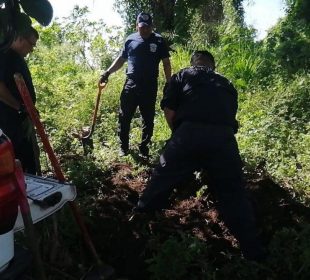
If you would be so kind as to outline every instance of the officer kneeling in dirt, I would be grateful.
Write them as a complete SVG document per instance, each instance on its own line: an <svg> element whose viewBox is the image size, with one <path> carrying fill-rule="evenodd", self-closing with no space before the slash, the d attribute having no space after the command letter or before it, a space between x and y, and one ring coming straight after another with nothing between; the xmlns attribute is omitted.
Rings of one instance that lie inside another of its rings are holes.
<svg viewBox="0 0 310 280"><path fill-rule="evenodd" d="M237 110L237 92L233 85L224 77L214 71L215 67L214 57L207 51L195 51L191 58L191 67L186 68L172 76L169 86L164 90L164 95L161 106L164 111L166 119L172 131L172 136L160 157L160 162L153 172L152 177L141 197L135 209L138 212L149 212L165 208L168 204L168 199L174 187L192 175L194 171L203 169L207 171L209 189L217 200L219 212L233 235L238 239L244 257L250 260L261 260L264 256L262 248L257 236L254 214L245 192L245 183L242 172L242 164L236 140L234 135L237 131L237 122L235 118Z"/></svg>

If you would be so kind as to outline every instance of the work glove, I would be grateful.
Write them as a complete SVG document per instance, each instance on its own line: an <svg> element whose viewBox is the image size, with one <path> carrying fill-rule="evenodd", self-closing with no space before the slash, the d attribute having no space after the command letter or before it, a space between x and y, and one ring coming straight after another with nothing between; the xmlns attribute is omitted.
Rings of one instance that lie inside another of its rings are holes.
<svg viewBox="0 0 310 280"><path fill-rule="evenodd" d="M100 78L99 82L102 83L107 83L108 81L108 79L111 73L108 71L104 71Z"/></svg>

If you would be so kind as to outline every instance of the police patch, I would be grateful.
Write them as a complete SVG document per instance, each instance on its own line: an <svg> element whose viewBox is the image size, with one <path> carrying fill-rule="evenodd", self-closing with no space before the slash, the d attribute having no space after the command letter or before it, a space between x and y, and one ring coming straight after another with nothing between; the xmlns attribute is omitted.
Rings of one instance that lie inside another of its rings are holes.
<svg viewBox="0 0 310 280"><path fill-rule="evenodd" d="M149 16L146 14L144 14L141 16L144 21L145 21L149 20Z"/></svg>
<svg viewBox="0 0 310 280"><path fill-rule="evenodd" d="M153 43L151 43L150 46L150 52L156 52L157 48L157 45Z"/></svg>

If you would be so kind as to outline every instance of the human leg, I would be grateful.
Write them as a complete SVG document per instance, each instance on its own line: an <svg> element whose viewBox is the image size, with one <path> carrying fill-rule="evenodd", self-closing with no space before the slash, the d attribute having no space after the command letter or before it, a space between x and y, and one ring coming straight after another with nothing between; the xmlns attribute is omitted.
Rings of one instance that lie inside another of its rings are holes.
<svg viewBox="0 0 310 280"><path fill-rule="evenodd" d="M173 188L183 181L191 176L196 169L196 165L191 156L191 147L181 140L182 138L182 132L173 136L166 146L164 151L160 158L160 162L154 170L150 180L142 194L138 203L138 211L152 211L164 208L168 205L168 200Z"/></svg>
<svg viewBox="0 0 310 280"><path fill-rule="evenodd" d="M40 165L39 154L40 154L36 136L36 133L33 125L30 119L28 118L27 118L23 121L22 125L23 135L23 139L21 145L21 161L24 169L26 173L37 175L41 174L41 169Z"/></svg>
<svg viewBox="0 0 310 280"><path fill-rule="evenodd" d="M245 258L252 260L259 260L263 255L263 250L257 235L256 220L255 222L254 212L246 194L245 187L245 183L242 172L242 165L237 145L237 143L232 136L231 140L221 147L210 161L207 168L208 172L209 182L218 201L218 207L219 211L222 216L225 223L232 233L240 243L240 247Z"/></svg>
<svg viewBox="0 0 310 280"><path fill-rule="evenodd" d="M128 81L125 82L124 88L121 94L120 100L119 121L119 126L118 131L120 140L121 148L125 153L127 153L129 148L129 138L130 124L134 114L138 105L136 96L134 88L132 84L128 84Z"/></svg>
<svg viewBox="0 0 310 280"><path fill-rule="evenodd" d="M141 142L139 146L140 152L143 156L148 156L149 150L148 146L151 140L153 134L154 124L155 109L156 101L157 88L157 84L154 84L144 91L139 98L139 109L141 114L142 122L142 135Z"/></svg>

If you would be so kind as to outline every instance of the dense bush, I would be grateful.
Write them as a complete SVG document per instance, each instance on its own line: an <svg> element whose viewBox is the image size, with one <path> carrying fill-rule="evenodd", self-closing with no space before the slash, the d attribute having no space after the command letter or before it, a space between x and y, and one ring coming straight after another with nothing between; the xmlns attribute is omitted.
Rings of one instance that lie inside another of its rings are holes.
<svg viewBox="0 0 310 280"><path fill-rule="evenodd" d="M310 159L307 152L310 148L309 143L309 125L310 117L308 107L310 105L309 82L309 74L297 75L289 84L282 81L280 77L274 82L273 86L257 90L253 93L248 94L240 105L239 119L241 124L240 132L238 137L242 154L246 162L253 167L259 166L265 168L266 171L279 181L295 187L300 191L309 193L309 183Z"/></svg>

